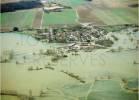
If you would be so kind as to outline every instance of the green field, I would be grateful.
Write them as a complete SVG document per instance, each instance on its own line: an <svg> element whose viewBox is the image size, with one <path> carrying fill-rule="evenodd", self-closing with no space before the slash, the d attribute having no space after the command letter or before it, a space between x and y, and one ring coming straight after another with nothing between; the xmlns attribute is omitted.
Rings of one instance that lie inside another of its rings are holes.
<svg viewBox="0 0 139 100"><path fill-rule="evenodd" d="M76 24L77 23L77 19L76 12L75 11L71 9L66 9L68 10L65 10L61 12L56 12L44 13L43 20L43 26L53 25L64 24Z"/></svg>
<svg viewBox="0 0 139 100"><path fill-rule="evenodd" d="M75 7L84 3L85 3L85 0L55 0L55 2L65 5ZM51 1L53 0L48 0Z"/></svg>
<svg viewBox="0 0 139 100"><path fill-rule="evenodd" d="M61 12L56 12L44 13L43 16L43 20L40 19L40 23L42 23L42 27L46 27L50 25L54 25L65 24L75 24L79 23L78 20L79 18L80 22L88 22L93 23L97 25L108 25L127 24L138 24L138 9L136 8L128 7L129 4L132 4L137 3L137 0L110 0L112 1L106 0L93 0L92 3L93 4L86 3L85 5L80 5L82 4L86 2L85 0L57 0L54 2L60 3L64 5L70 6L74 9L68 9L64 10ZM33 10L25 10L13 12L1 13L0 17L1 21L1 23L0 27L5 28L11 28L15 27L24 28L33 28L32 23L34 26L33 22L38 19L35 19L36 11L36 9ZM77 14L76 12L77 9ZM53 0L49 0L51 1Z"/></svg>
<svg viewBox="0 0 139 100"><path fill-rule="evenodd" d="M12 12L3 13L0 15L1 21L1 27L7 27L5 28L12 27L17 27L21 28L32 27L33 20L35 15L35 11L33 10L26 10L22 11Z"/></svg>

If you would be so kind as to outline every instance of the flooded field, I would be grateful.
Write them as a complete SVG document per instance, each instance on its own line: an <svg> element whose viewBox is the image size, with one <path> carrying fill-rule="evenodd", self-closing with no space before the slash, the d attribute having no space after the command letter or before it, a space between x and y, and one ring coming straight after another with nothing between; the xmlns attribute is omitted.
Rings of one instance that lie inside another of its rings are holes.
<svg viewBox="0 0 139 100"><path fill-rule="evenodd" d="M0 90L1 100L138 100L139 86L138 88L139 54L139 36L138 15L138 5L137 0L45 0L6 0L2 0L1 4L2 8L0 17L1 21L0 30L0 68L1 72L0 76L1 88ZM21 2L14 2L19 1Z"/></svg>
<svg viewBox="0 0 139 100"><path fill-rule="evenodd" d="M137 61L137 50L133 49L135 47L134 43L130 43L127 39L128 39L125 35L124 39L116 43L113 47L117 47L118 45L122 45L123 41L128 44L122 47L125 49L120 52L109 52L108 53L109 49L97 49L90 52L79 51L77 56L72 53L66 53L67 57L62 59L58 61L53 61L52 56L44 55L40 53L48 49L53 49L67 45L63 43L43 43L34 39L33 37L26 35L18 33L0 33L0 39L2 44L1 47L1 56L4 51L11 52L12 50L12 59L4 63L1 63L1 79L2 77L1 83L3 91L8 91L12 90L17 92L17 94L28 95L26 96L32 95L35 100L44 100L48 99L49 100L114 100L137 100L137 94L136 89L138 88L137 83L138 85L138 64L134 64L134 61ZM2 95L2 100L14 100L19 100L22 96L17 97L15 96L8 96ZM126 50L126 48L130 48L132 49ZM133 92L132 90L133 87Z"/></svg>

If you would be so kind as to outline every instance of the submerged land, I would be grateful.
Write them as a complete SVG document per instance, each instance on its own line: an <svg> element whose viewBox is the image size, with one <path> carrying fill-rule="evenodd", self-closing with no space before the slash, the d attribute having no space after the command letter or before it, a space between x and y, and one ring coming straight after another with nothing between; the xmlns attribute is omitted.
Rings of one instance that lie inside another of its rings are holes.
<svg viewBox="0 0 139 100"><path fill-rule="evenodd" d="M138 8L138 0L73 0L48 0L47 2L44 0L23 0L25 1L17 0L3 0L1 4L3 8L0 15L1 21L0 32L1 50L0 54L1 84L1 99L4 100L138 100L138 69L139 61L138 59L139 43ZM31 4L29 5L25 6L27 4Z"/></svg>

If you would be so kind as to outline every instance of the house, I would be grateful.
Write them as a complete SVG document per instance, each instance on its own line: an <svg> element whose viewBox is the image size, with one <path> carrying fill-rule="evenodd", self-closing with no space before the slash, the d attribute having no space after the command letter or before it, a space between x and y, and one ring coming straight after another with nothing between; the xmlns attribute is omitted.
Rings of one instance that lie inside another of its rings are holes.
<svg viewBox="0 0 139 100"><path fill-rule="evenodd" d="M47 0L41 0L42 5L43 4L47 3Z"/></svg>
<svg viewBox="0 0 139 100"><path fill-rule="evenodd" d="M54 7L44 7L43 10L47 12L54 11L62 11L60 10L64 9L64 7L56 6L52 6Z"/></svg>

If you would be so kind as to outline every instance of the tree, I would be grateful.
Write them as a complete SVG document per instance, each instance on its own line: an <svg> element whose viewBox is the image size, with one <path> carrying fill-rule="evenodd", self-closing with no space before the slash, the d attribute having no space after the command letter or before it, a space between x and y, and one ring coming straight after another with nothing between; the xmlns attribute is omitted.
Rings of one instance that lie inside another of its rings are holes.
<svg viewBox="0 0 139 100"><path fill-rule="evenodd" d="M14 27L13 30L14 31L19 31L19 28L18 27Z"/></svg>

